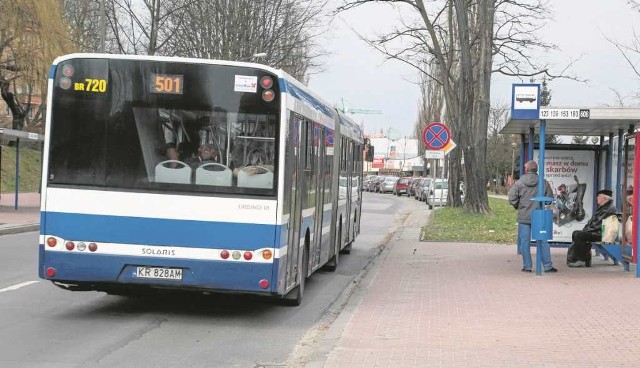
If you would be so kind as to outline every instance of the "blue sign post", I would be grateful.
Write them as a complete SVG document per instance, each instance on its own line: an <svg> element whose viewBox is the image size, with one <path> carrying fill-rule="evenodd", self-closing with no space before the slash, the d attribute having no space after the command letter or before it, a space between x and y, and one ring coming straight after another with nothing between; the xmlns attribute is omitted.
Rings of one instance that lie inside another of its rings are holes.
<svg viewBox="0 0 640 368"><path fill-rule="evenodd" d="M545 203L553 202L553 198L544 196L545 187L544 174L545 146L546 120L540 120L539 141L539 149L538 164L539 168L538 179L538 195L532 199L539 203L539 209L532 211L532 237L536 242L536 275L541 275L542 253L541 251L542 245L552 239L553 231L552 219L553 219L552 211L545 209Z"/></svg>
<svg viewBox="0 0 640 368"><path fill-rule="evenodd" d="M541 275L542 271L542 254L541 250L543 242L547 242L552 239L552 213L544 208L545 202L550 202L554 199L544 196L545 184L544 186L544 179L545 142L546 120L540 120L539 139L539 153L538 162L539 170L538 195L531 199L539 203L538 209L533 211L531 221L531 235L533 240L536 240L536 275ZM540 119L540 84L512 84L512 94L511 119L536 120ZM529 149L532 155L533 149L533 128L531 128L530 137L530 145Z"/></svg>

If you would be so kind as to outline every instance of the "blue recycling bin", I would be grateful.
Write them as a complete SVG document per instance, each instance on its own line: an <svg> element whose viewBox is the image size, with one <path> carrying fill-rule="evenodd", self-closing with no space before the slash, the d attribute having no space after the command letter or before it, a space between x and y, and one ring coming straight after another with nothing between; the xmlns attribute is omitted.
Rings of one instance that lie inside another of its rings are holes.
<svg viewBox="0 0 640 368"><path fill-rule="evenodd" d="M553 237L553 212L550 210L542 209L532 210L532 229L531 236L533 240L551 240Z"/></svg>

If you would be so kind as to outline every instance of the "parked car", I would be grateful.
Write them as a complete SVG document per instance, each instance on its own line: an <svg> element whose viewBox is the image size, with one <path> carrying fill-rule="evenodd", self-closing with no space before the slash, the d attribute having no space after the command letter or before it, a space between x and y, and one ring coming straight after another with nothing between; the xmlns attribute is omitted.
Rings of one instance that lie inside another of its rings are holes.
<svg viewBox="0 0 640 368"><path fill-rule="evenodd" d="M412 178L411 182L409 183L407 191L407 195L410 197L414 197L415 195L415 189L418 184L422 178L423 177L414 177L416 178Z"/></svg>
<svg viewBox="0 0 640 368"><path fill-rule="evenodd" d="M381 183L385 180L385 176L378 176L376 180L374 181L373 186L373 192L380 192Z"/></svg>
<svg viewBox="0 0 640 368"><path fill-rule="evenodd" d="M399 196L403 194L406 194L407 192L408 185L411 180L411 178L399 178L396 183L393 192L393 194Z"/></svg>
<svg viewBox="0 0 640 368"><path fill-rule="evenodd" d="M363 183L362 190L365 191L363 190L369 191L369 186L371 182L371 180L377 177L376 175L368 175L364 178Z"/></svg>
<svg viewBox="0 0 640 368"><path fill-rule="evenodd" d="M372 175L367 181L365 186L365 190L369 192L372 192L374 187L374 184L378 177L377 175Z"/></svg>
<svg viewBox="0 0 640 368"><path fill-rule="evenodd" d="M393 192L395 187L396 182L400 179L396 176L386 176L384 180L380 185L380 192L382 193Z"/></svg>
<svg viewBox="0 0 640 368"><path fill-rule="evenodd" d="M447 201L448 191L448 179L437 179L432 181L429 187L428 191L428 195L426 198L426 203L431 210L434 206L442 206L446 205Z"/></svg>
<svg viewBox="0 0 640 368"><path fill-rule="evenodd" d="M415 188L414 197L414 199L418 200L422 200L422 190L423 192L425 182L430 183L431 178L422 178L417 184Z"/></svg>
<svg viewBox="0 0 640 368"><path fill-rule="evenodd" d="M427 178L422 182L421 187L419 191L420 194L419 199L421 201L425 201L427 196L428 196L429 190L432 180L431 178Z"/></svg>

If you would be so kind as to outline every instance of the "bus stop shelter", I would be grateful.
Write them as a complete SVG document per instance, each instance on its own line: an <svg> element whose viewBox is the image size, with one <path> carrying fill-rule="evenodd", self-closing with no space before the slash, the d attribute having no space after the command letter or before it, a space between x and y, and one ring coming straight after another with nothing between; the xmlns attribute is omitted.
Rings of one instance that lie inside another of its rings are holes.
<svg viewBox="0 0 640 368"><path fill-rule="evenodd" d="M625 180L628 188L633 182L633 188L638 188L637 178L638 165L633 158L638 156L635 152L635 144L636 126L640 125L640 108L604 107L542 107L539 113L539 119L510 119L499 133L519 135L521 140L519 170L522 175L525 161L537 158L541 163L539 173L546 180L555 175L562 183L575 181L574 185L581 186L576 174L582 167L592 169L592 177L581 184L583 188L590 187L592 193L599 189L611 189L614 193L614 200L619 213L623 210L626 189ZM598 246L596 251L603 250L605 257L611 256L616 264L621 260L627 271L629 263L637 263L637 255L638 221L633 224L633 238L625 244L610 244ZM596 144L546 144L544 135L599 137ZM633 219L638 218L636 214L639 204L639 197L637 190L633 190ZM584 203L595 209L595 195L584 197ZM554 236L561 233L566 226L559 221L554 226ZM567 246L566 235L563 240L552 239L548 242ZM545 159L549 152L555 152L552 159L547 163ZM585 214L584 222L592 215L592 211ZM555 193L558 188L557 181L552 184ZM582 152L579 159L575 159L575 152ZM533 142L536 135L540 135L539 142ZM625 246L629 252L634 255L625 254ZM636 275L640 278L640 269ZM623 152L626 146L628 152Z"/></svg>
<svg viewBox="0 0 640 368"><path fill-rule="evenodd" d="M20 158L20 142L37 142L41 145L44 140L44 135L36 133L4 128L0 128L0 141L5 142L7 141L14 142L16 148L15 167L15 197L14 209L18 210L19 202ZM2 146L0 146L0 167L1 169L2 155ZM0 187L0 195L2 189ZM0 169L0 176L2 171Z"/></svg>

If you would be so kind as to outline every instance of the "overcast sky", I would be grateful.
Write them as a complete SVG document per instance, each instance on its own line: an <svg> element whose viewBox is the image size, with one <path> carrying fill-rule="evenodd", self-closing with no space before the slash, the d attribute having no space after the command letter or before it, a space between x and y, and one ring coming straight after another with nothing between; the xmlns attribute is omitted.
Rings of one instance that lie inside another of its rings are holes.
<svg viewBox="0 0 640 368"><path fill-rule="evenodd" d="M417 116L417 106L419 101L418 74L414 69L398 61L385 61L383 56L370 48L354 34L350 27L362 33L370 35L398 24L398 13L387 4L373 3L344 13L334 20L330 32L326 34L326 42L323 46L331 55L325 59L325 71L311 78L310 87L321 96L333 103L343 103L348 108L382 110L383 114L364 114L352 115L356 121L363 124L366 133L377 132L394 127L403 135L411 135ZM558 45L559 51L549 54L549 61L559 69L571 60L578 60L569 72L589 82L583 83L567 80L555 80L550 84L553 106L583 106L616 105L616 98L611 89L617 90L624 97L627 105L637 105L638 101L632 98L634 91L640 91L640 81L615 47L606 40L605 36L627 45L631 44L634 21L640 36L640 14L631 10L624 0L556 0L550 2L553 17L540 32L541 37ZM492 105L510 104L511 84L521 82L516 78L494 76L492 87Z"/></svg>

